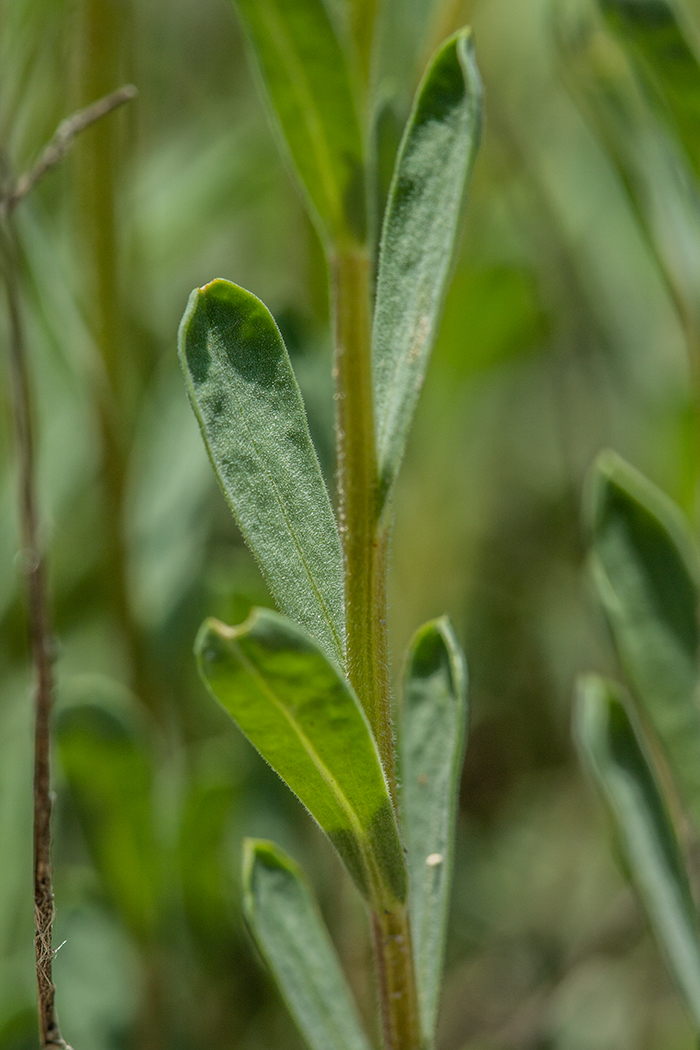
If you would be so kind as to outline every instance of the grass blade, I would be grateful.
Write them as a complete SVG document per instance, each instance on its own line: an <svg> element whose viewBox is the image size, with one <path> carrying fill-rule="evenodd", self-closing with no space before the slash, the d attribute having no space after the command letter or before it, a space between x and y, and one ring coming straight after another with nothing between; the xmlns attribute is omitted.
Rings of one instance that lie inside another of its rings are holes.
<svg viewBox="0 0 700 1050"><path fill-rule="evenodd" d="M271 113L273 126L277 129L284 153L289 156L322 238L335 244L348 239L363 243L366 233L366 209L363 147L351 73L323 0L235 0L260 75Z"/></svg>
<svg viewBox="0 0 700 1050"><path fill-rule="evenodd" d="M609 621L620 657L631 686L663 746L682 795L697 820L700 816L700 715L694 698L698 682L698 653L700 638L697 607L700 599L698 559L693 540L678 508L661 492L612 452L599 456L593 478L590 513L592 538L592 564L598 591Z"/></svg>
<svg viewBox="0 0 700 1050"><path fill-rule="evenodd" d="M599 0L607 22L630 57L661 117L673 127L696 176L700 176L700 68L696 57L689 45L672 4L665 0Z"/></svg>
<svg viewBox="0 0 700 1050"><path fill-rule="evenodd" d="M247 839L244 844L243 879L243 902L246 919L261 952L270 967L289 1009L311 1050L369 1050L369 1045L360 1024L352 997L311 889L300 868L278 847L271 842Z"/></svg>
<svg viewBox="0 0 700 1050"><path fill-rule="evenodd" d="M284 343L269 311L254 295L229 282L217 280L193 292L180 327L179 350L192 404L221 487L247 542L257 558L275 601L284 612L305 627L342 668L344 660L344 630L342 554L334 515L310 436L302 399Z"/></svg>
<svg viewBox="0 0 700 1050"><path fill-rule="evenodd" d="M309 635L291 621L269 610L256 609L242 625L232 628L213 620L205 621L195 645L203 681L254 746L304 804L334 844L361 892L376 906L392 907L406 898L406 876L403 855L391 803L376 747L367 720L350 686Z"/></svg>
<svg viewBox="0 0 700 1050"><path fill-rule="evenodd" d="M467 721L467 676L464 658L447 618L441 618L422 627L412 641L405 680L402 731L402 763L404 831L408 855L412 932L424 1039L429 1046L434 1037L442 975L452 864L458 789L464 753Z"/></svg>
<svg viewBox="0 0 700 1050"><path fill-rule="evenodd" d="M629 712L612 684L592 675L579 682L575 727L577 743L614 817L624 851L651 922L696 1025L700 1029L700 944L696 927L697 919L677 839L639 727Z"/></svg>
<svg viewBox="0 0 700 1050"><path fill-rule="evenodd" d="M459 227L465 191L477 148L481 121L481 88L469 30L462 30L443 44L433 60L419 88L398 154L384 222L378 272L373 342L378 465L381 501L385 501L396 477L404 451L411 422L437 331Z"/></svg>

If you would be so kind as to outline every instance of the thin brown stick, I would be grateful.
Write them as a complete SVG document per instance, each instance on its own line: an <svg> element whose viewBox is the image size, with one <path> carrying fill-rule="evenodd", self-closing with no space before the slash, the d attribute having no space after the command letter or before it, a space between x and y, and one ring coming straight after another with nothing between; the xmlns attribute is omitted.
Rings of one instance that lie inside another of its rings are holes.
<svg viewBox="0 0 700 1050"><path fill-rule="evenodd" d="M10 213L23 197L27 195L48 170L61 161L70 148L75 138L91 125L136 96L138 90L132 85L124 85L115 91L68 117L59 124L53 136L42 152L35 164L26 172L18 178L1 204L7 213Z"/></svg>
<svg viewBox="0 0 700 1050"><path fill-rule="evenodd" d="M50 718L54 688L51 638L45 565L40 548L37 499L35 484L35 446L32 422L33 410L17 279L16 250L8 217L2 235L2 271L6 289L9 325L9 357L16 453L18 461L22 554L22 567L26 575L29 630L35 677L34 820L34 866L35 954L41 1042L43 1048L66 1047L59 1030L54 1003L55 989L52 980L52 928L54 913L50 851L50 829L51 807L49 758Z"/></svg>
<svg viewBox="0 0 700 1050"><path fill-rule="evenodd" d="M34 166L18 180L10 183L10 190L0 200L0 270L6 289L9 329L9 361L12 395L12 409L18 465L22 552L22 565L26 578L30 643L35 674L35 722L33 795L34 809L33 844L34 866L35 948L39 1025L42 1050L72 1050L61 1036L55 1008L55 989L52 976L52 931L54 915L51 857L50 722L54 691L52 631L50 619L46 567L41 545L36 481L32 391L20 303L18 252L12 217L13 209L49 169L63 158L76 136L100 118L134 97L137 89L126 85L63 121Z"/></svg>

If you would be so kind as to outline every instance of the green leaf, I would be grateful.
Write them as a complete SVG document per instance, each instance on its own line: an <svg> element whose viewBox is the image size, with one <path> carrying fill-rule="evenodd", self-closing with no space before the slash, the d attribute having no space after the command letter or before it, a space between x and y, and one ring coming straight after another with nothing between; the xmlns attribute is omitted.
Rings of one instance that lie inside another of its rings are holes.
<svg viewBox="0 0 700 1050"><path fill-rule="evenodd" d="M307 633L278 613L257 608L242 625L232 628L212 619L203 623L195 647L202 677L210 690L236 722L243 733L304 804L334 844L361 892L376 906L391 907L406 900L406 872L393 810L371 729L350 685Z"/></svg>
<svg viewBox="0 0 700 1050"><path fill-rule="evenodd" d="M311 1050L369 1050L369 1045L360 1024L354 1003L311 889L298 865L276 845L266 841L247 839L244 843L243 879L243 901L245 916L255 939L275 978L289 1009Z"/></svg>
<svg viewBox="0 0 700 1050"><path fill-rule="evenodd" d="M231 882L227 852L225 848L227 827L231 820L236 792L232 783L195 781L190 785L182 814L179 841L179 854L183 904L193 940L198 943L206 960L216 968L221 967L222 957L230 951L234 936L231 918Z"/></svg>
<svg viewBox="0 0 700 1050"><path fill-rule="evenodd" d="M695 699L698 678L698 652L700 637L697 608L700 599L698 559L693 540L678 508L659 490L612 452L600 455L593 478L590 513L592 537L592 565L598 591L609 621L620 657L631 686L663 746L682 795L696 819L700 819L700 716Z"/></svg>
<svg viewBox="0 0 700 1050"><path fill-rule="evenodd" d="M402 748L402 795L405 839L407 848L410 892L409 901L423 1036L429 1046L434 1036L442 974L459 784L465 745L467 717L467 675L464 657L446 617L429 623L419 630L412 641L405 681L401 740Z"/></svg>
<svg viewBox="0 0 700 1050"><path fill-rule="evenodd" d="M268 309L252 294L227 281L216 280L192 293L179 330L179 351L192 404L221 487L246 540L258 560L273 597L282 610L305 627L341 667L344 661L344 629L342 553L334 515L308 428L302 400L283 340Z"/></svg>
<svg viewBox="0 0 700 1050"><path fill-rule="evenodd" d="M600 0L607 21L626 50L662 115L673 127L696 174L700 176L700 66L687 41L672 5L666 0Z"/></svg>
<svg viewBox="0 0 700 1050"><path fill-rule="evenodd" d="M700 945L696 928L697 920L677 839L639 725L622 701L615 686L592 674L579 682L575 722L575 734L578 745L613 815L627 860L654 929L696 1024L700 1028Z"/></svg>
<svg viewBox="0 0 700 1050"><path fill-rule="evenodd" d="M133 720L101 705L88 703L67 707L57 720L56 733L59 757L85 838L106 891L127 925L142 943L148 943L156 931L161 888L152 807L152 762L143 735Z"/></svg>
<svg viewBox="0 0 700 1050"><path fill-rule="evenodd" d="M443 44L433 60L419 88L398 155L385 216L380 253L373 337L374 379L380 497L384 502L393 484L403 456L411 422L437 331L459 227L465 191L477 148L481 121L481 90L470 31L462 30Z"/></svg>
<svg viewBox="0 0 700 1050"><path fill-rule="evenodd" d="M274 127L297 175L322 239L333 244L349 240L363 242L366 234L366 208L363 146L351 72L323 0L235 0L267 97Z"/></svg>

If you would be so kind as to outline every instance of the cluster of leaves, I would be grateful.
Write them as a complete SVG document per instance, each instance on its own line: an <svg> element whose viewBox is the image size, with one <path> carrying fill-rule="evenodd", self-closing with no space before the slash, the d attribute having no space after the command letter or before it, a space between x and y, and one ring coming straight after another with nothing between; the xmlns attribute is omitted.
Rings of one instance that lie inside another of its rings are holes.
<svg viewBox="0 0 700 1050"><path fill-rule="evenodd" d="M235 21L225 4L169 5L153 0L135 8L122 76L140 84L139 135L110 146L117 192L116 268L130 250L113 299L121 314L117 356L125 381L107 413L119 423L126 479L120 502L110 493L94 403L106 391L98 339L75 300L95 301L80 268L97 273L89 245L72 254L76 216L95 238L100 228L81 182L70 216L64 209L83 161L53 176L19 217L26 253L26 299L39 399L42 484L61 653L60 702L75 700L75 670L97 672L80 685L80 712L60 720L56 853L58 924L59 1011L74 1045L104 1046L116 1036L150 1046L186 1035L191 1044L254 1047L297 1039L238 927L234 852L239 834L268 834L305 861L356 992L360 933L310 822L212 705L207 709L190 668L189 642L205 612L235 624L268 596L214 484L174 366L172 337L187 291L216 273L232 274L271 303L291 356L324 475L334 471L325 425L332 410L321 327L327 321L315 240L290 193L247 77ZM473 7L491 113L470 207L470 227L451 290L398 499L391 619L396 639L447 605L470 652L472 732L465 785L442 1034L446 1045L521 1045L523 1036L559 1047L676 1039L678 1021L640 929L594 952L578 950L605 927L618 882L567 749L571 670L598 643L580 605L577 513L581 474L595 449L612 444L649 469L688 509L690 482L677 476L687 410L673 355L680 347L676 324L645 256L693 244L692 211L675 208L689 185L666 108L648 106L648 85L600 25L593 50L567 51L566 78L590 89L585 112L624 88L634 105L605 146L627 145L632 181L614 159L625 189L651 185L654 204L674 211L653 243L630 236L625 198L554 76L539 0L488 0ZM33 1047L28 786L29 751L21 609L17 600L11 451L0 433L1 736L0 831L7 858L0 871L0 1044ZM3 143L23 166L72 107L95 98L94 90L72 99L76 75L100 40L83 38L83 13L92 8L96 25L114 7L101 1L1 0ZM401 91L381 109L383 202L410 94L416 55L430 53L429 17L452 29L455 5L415 0L386 3L383 67ZM121 740L138 752L144 806L131 806L107 767L122 765ZM157 711L155 720L104 715L106 678L132 685L131 708ZM115 586L106 518L122 526L131 620ZM158 900L146 937L135 934L132 918L147 887ZM79 787L91 755L104 788L98 801ZM142 844L114 851L107 831ZM136 637L147 674L129 646ZM601 59L612 78L600 83Z"/></svg>
<svg viewBox="0 0 700 1050"><path fill-rule="evenodd" d="M207 620L195 644L200 670L208 688L326 832L374 914L385 917L409 903L420 1001L422 1041L428 1046L434 1038L444 945L457 787L463 754L466 717L466 674L461 654L447 620L427 624L415 637L409 658L401 728L403 793L401 815L408 860L406 864L389 783L368 718L347 676L343 554L334 512L309 433L303 402L284 342L270 312L254 295L227 281L217 280L193 292L180 329L180 354L193 407L222 490L283 614L257 608L238 628ZM480 91L469 31L461 31L441 46L421 83L399 149L385 213L377 270L372 347L376 466L371 495L378 519L390 518L390 499L437 328L480 125ZM256 3L238 5L277 128L330 259L365 248L368 241L368 167L351 46L321 0ZM335 1047L355 1050L366 1045L354 1006L310 890L295 863L272 843L248 840L244 850L244 897L247 919L300 1028L313 1050Z"/></svg>
<svg viewBox="0 0 700 1050"><path fill-rule="evenodd" d="M612 811L626 857L654 927L697 1027L700 1028L700 941L697 909L690 890L695 878L683 858L685 849L696 841L700 824L700 711L697 705L697 688L700 671L700 555L689 528L678 508L647 480L612 453L605 453L598 461L590 495L589 521L592 539L592 566L595 582L635 704L620 686L597 676L584 677L579 686L575 733L584 755ZM681 811L690 825L679 843L676 825Z"/></svg>
<svg viewBox="0 0 700 1050"><path fill-rule="evenodd" d="M587 522L591 543L591 563L597 592L608 621L629 690L593 674L579 683L574 730L580 749L611 810L628 866L696 1027L700 1029L700 955L696 878L690 861L699 833L700 710L697 703L700 674L700 561L696 544L681 512L664 494L613 453L599 457L588 493ZM699 310L697 257L700 211L698 204L698 134L700 130L700 65L678 12L668 0L599 0L600 19L562 20L558 26L570 84L620 175L640 227L681 317L697 394Z"/></svg>

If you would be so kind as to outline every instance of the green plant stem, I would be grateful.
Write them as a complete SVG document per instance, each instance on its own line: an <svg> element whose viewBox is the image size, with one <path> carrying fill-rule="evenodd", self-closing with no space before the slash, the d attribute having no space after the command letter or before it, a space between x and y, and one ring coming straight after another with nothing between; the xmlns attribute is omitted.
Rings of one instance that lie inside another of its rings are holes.
<svg viewBox="0 0 700 1050"><path fill-rule="evenodd" d="M119 186L124 167L120 142L123 130L113 121L100 121L83 135L76 154L80 225L83 239L89 320L103 366L102 381L96 392L96 408L102 446L102 470L106 545L103 585L129 654L132 684L141 699L152 711L159 713L161 701L143 639L131 612L124 527L129 447L134 421L130 406L137 402L138 384L124 318L124 292L120 264L123 237L119 225ZM83 42L80 92L84 102L102 96L124 72L127 30L128 6L100 0L83 0Z"/></svg>
<svg viewBox="0 0 700 1050"><path fill-rule="evenodd" d="M388 675L388 656L386 618L386 592L388 525L380 524L378 516L376 455L374 433L371 342L370 256L364 247L354 246L335 254L330 260L335 330L335 372L338 406L338 468L340 499L340 524L344 556L347 674L363 705L375 737L395 808L396 804L395 754ZM385 1046L386 1050L419 1050L421 1044L418 1005L408 912L404 906L387 911L380 907L373 909L373 933Z"/></svg>
<svg viewBox="0 0 700 1050"><path fill-rule="evenodd" d="M23 568L26 576L29 630L35 681L33 868L34 881L35 959L41 1048L68 1048L60 1033L55 1007L55 989L52 977L52 932L54 913L51 858L50 723L54 686L51 630L45 560L41 548L35 465L35 444L33 424L33 401L20 304L16 242L9 208L4 217L0 216L0 267L6 288L9 326L9 357L15 439L20 491L20 518Z"/></svg>
<svg viewBox="0 0 700 1050"><path fill-rule="evenodd" d="M394 747L387 672L386 612L386 558L377 540L376 460L374 434L371 352L370 260L365 248L357 247L340 252L331 259L335 330L335 374L337 387L338 473L340 497L340 525L344 559L347 674L366 712L375 737L392 796L395 802Z"/></svg>
<svg viewBox="0 0 700 1050"><path fill-rule="evenodd" d="M408 911L405 907L390 911L375 912L372 917L374 942L381 1005L384 1042L385 1050L420 1050L421 1044L419 1011L413 962L412 944Z"/></svg>

